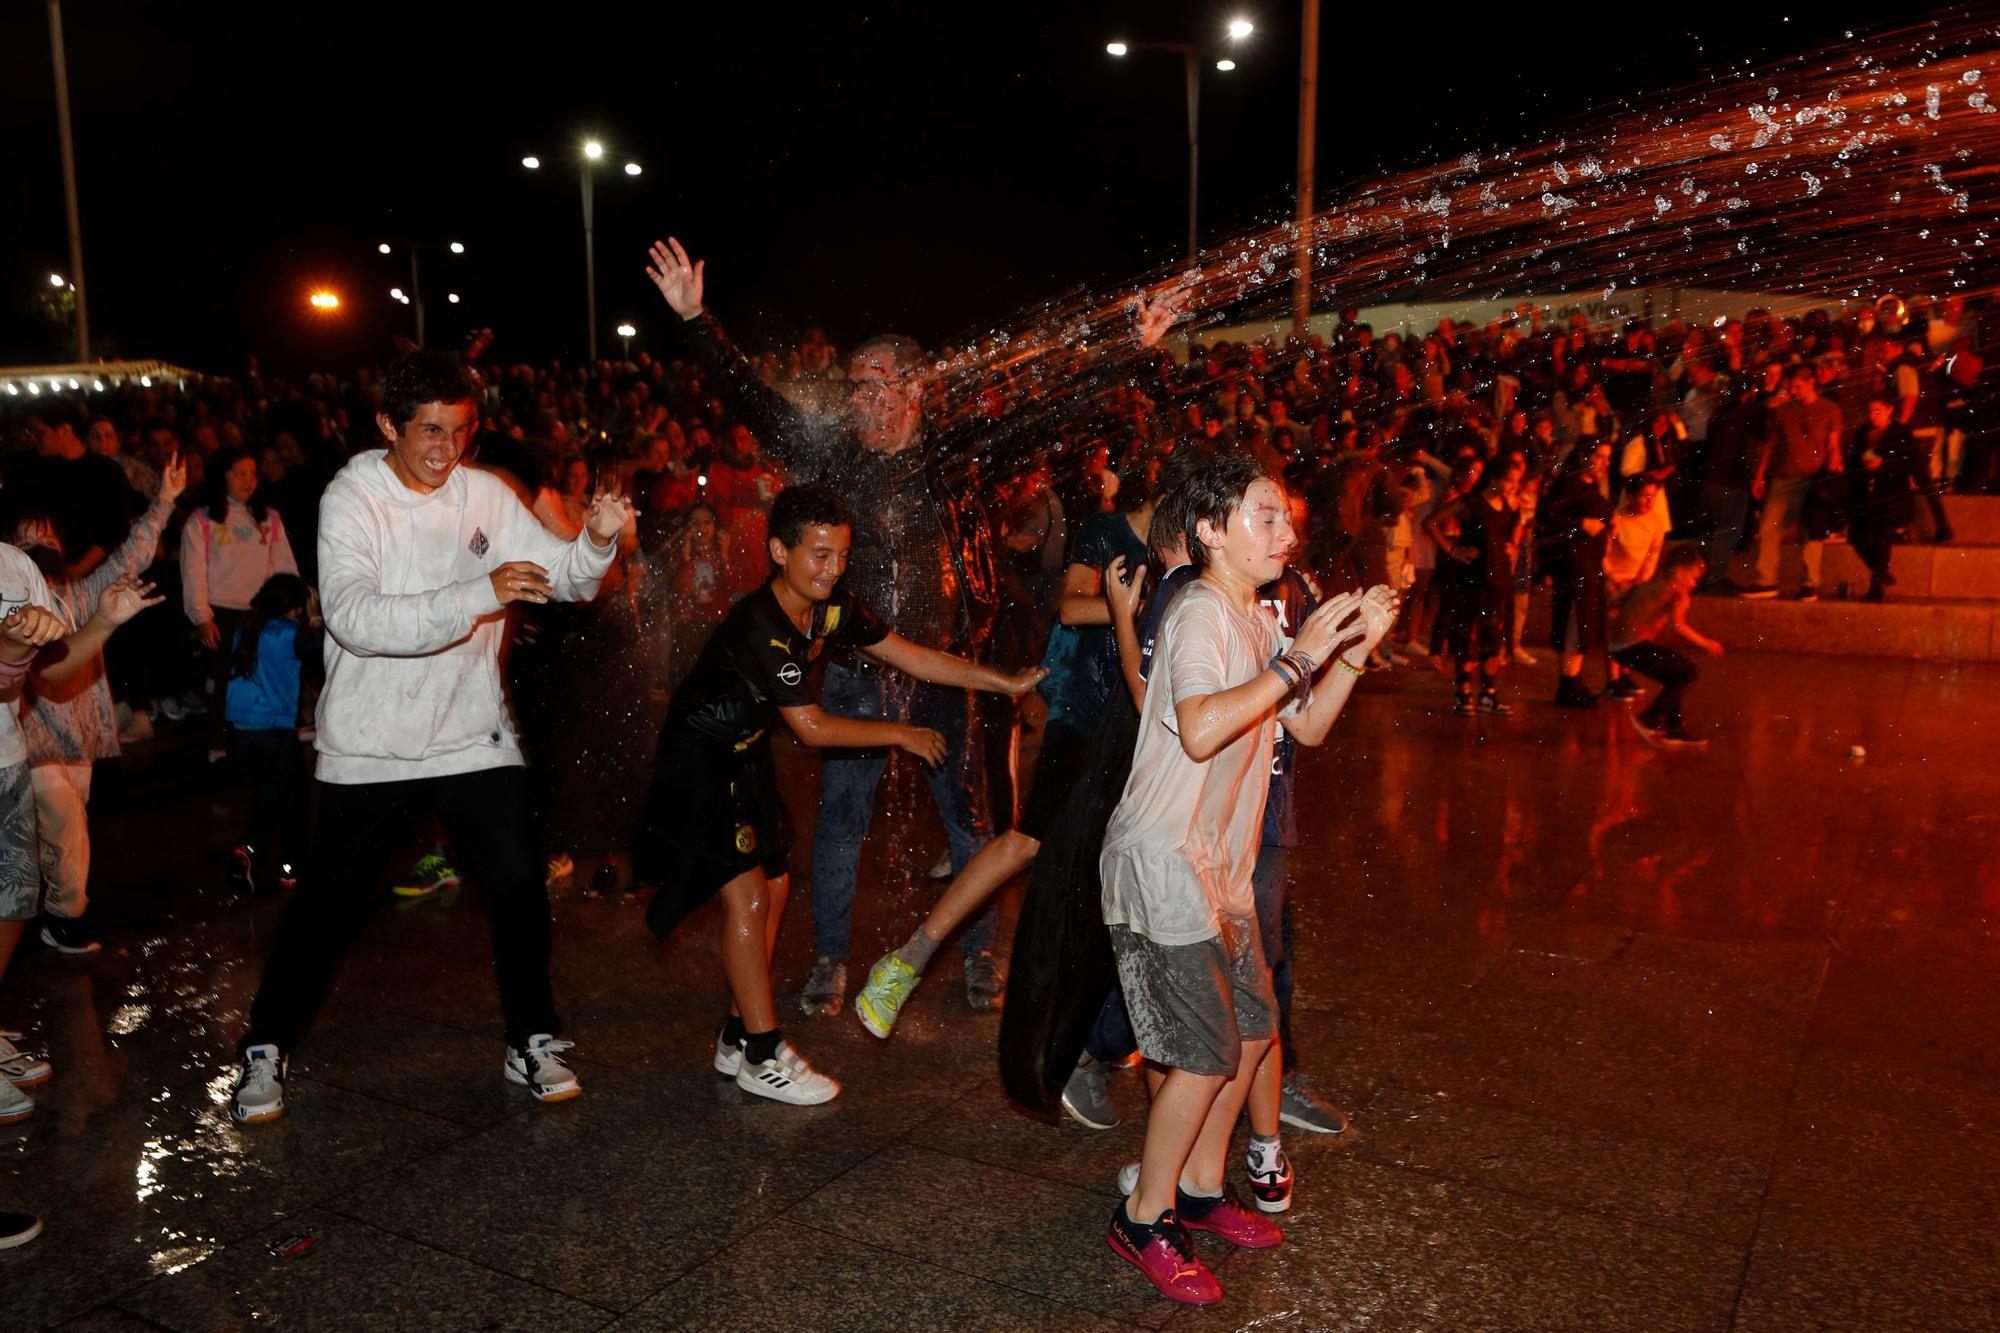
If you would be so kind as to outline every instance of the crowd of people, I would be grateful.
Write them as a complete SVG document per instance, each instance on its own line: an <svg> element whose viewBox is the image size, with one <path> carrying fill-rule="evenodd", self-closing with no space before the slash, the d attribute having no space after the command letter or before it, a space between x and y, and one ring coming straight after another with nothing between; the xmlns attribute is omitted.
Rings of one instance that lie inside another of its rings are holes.
<svg viewBox="0 0 2000 1333"><path fill-rule="evenodd" d="M0 405L0 689L18 697L0 716L0 972L32 923L49 948L87 954L91 766L172 726L199 734L202 759L250 779L254 808L217 875L290 890L241 1047L233 1114L248 1125L283 1114L285 1068L388 861L414 836L428 849L395 880L411 896L479 879L494 918L507 1077L544 1102L578 1096L548 974L549 888L653 886L647 921L662 936L718 896L726 996L712 1065L749 1094L800 1106L833 1100L841 1087L784 1036L770 968L793 852L770 739L782 727L823 756L810 867L814 957L796 1012L832 1016L849 1004L850 929L863 845L892 750L917 759L947 842L939 902L907 942L871 965L852 1007L885 1040L942 943L959 938L968 1007L1000 1009L1010 984L994 948L994 894L1032 866L1036 891L1101 896L1105 987L1050 998L1079 1019L1040 1069L1048 1104L1097 1129L1119 1123L1106 1071L1142 1055L1153 1109L1143 1158L1125 1173L1108 1243L1176 1301L1221 1297L1186 1229L1267 1247L1294 1185L1279 1127L1341 1135L1347 1118L1307 1082L1289 1032L1291 969L1283 851L1297 841L1294 747L1323 740L1363 673L1432 663L1451 674L1455 712L1507 716L1507 667L1536 660L1527 626L1544 598L1561 707L1597 707L1591 662L1614 698L1661 687L1632 723L1649 744L1699 746L1682 713L1695 666L1670 643L1720 653L1688 620L1697 590L1775 597L1781 543L1801 541L1804 600L1819 596L1821 544L1844 533L1886 597L1893 547L1927 509L1931 540L1951 538L1939 492L2000 490L1977 308L1958 297L1776 319L1543 326L1537 310L1406 339L1343 312L1326 337L1166 348L1174 302L1135 302L1130 328L1096 346L1059 413L1000 371L978 384L979 411L945 415L931 357L906 337L875 337L843 356L817 331L782 357L745 355L706 307L703 271L674 242L653 248L651 276L677 319L663 354L582 367L505 365L484 333L456 354L411 350L380 375L212 378ZM0 1040L0 1120L25 1118L49 1063ZM1034 440L990 476L943 480L925 463L1000 436ZM1035 772L1017 793L1012 760L1027 693L1047 704ZM1248 1116L1250 1210L1227 1183L1227 1144Z"/></svg>

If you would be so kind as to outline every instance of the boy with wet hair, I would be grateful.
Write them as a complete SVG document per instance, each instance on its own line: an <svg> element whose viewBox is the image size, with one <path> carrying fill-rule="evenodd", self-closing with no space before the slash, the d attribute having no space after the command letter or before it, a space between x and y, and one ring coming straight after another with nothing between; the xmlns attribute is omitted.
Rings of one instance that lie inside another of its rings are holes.
<svg viewBox="0 0 2000 1333"><path fill-rule="evenodd" d="M891 631L842 584L853 540L853 515L844 500L823 485L788 488L773 504L766 543L773 574L764 586L740 599L710 637L674 697L660 739L652 789L637 846L640 874L660 886L647 914L650 927L661 938L718 892L725 902L720 953L732 1001L716 1045L713 1067L747 1092L786 1104L817 1105L836 1097L841 1085L813 1067L781 1036L771 987L770 960L787 891L791 840L768 739L780 720L809 748L902 749L933 767L946 758L947 742L936 730L902 721L851 718L825 712L819 702L819 673L828 655L850 652L940 686L1020 695L1042 678L1039 670L1009 675L912 642Z"/></svg>
<svg viewBox="0 0 2000 1333"><path fill-rule="evenodd" d="M1230 1135L1275 1031L1275 1000L1259 941L1252 884L1276 728L1282 725L1302 745L1320 744L1363 670L1360 663L1393 623L1392 596L1348 593L1325 601L1288 642L1258 600L1258 590L1277 578L1298 546L1283 490L1251 458L1216 458L1185 481L1183 521L1189 556L1199 574L1166 613L1148 680L1131 774L1109 823L1100 860L1104 911L1127 1008L1154 1088L1138 1177L1112 1218L1106 1241L1173 1301L1207 1305L1221 1298L1220 1284L1192 1250L1188 1229L1213 1231L1240 1246L1270 1247L1283 1239L1274 1223L1242 1206L1224 1179Z"/></svg>

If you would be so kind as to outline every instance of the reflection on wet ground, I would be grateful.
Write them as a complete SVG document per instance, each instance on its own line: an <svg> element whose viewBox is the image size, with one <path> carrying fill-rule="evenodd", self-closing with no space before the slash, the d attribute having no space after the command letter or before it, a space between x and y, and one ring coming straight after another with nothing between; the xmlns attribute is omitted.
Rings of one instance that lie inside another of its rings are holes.
<svg viewBox="0 0 2000 1333"><path fill-rule="evenodd" d="M1300 918L1298 1048L1311 1078L1352 1112L1364 1137L1346 1149L1289 1134L1301 1184L1279 1251L1233 1254L1203 1238L1229 1294L1214 1311L1175 1312L1103 1247L1117 1165L1137 1155L1143 1094L1130 1074L1113 1079L1128 1123L1106 1133L1029 1122L1006 1108L992 1066L995 1021L966 1010L949 949L891 1044L874 1043L851 1019L794 1021L792 1035L848 1087L832 1106L801 1111L751 1101L707 1071L719 992L701 921L655 947L630 901L569 896L558 901L557 979L587 1096L539 1109L502 1080L486 930L467 889L374 917L295 1065L286 1119L247 1133L226 1120L227 1067L276 904L225 900L217 856L241 796L173 742L100 776L98 892L110 927L105 955L78 963L27 947L0 995L0 1016L56 1061L31 1121L0 1133L0 1204L44 1213L46 1236L0 1258L1 1326L451 1328L1097 1328L1123 1324L1302 1329L1994 1328L2000 1320L2000 880L1993 835L2000 818L2000 669L1745 655L1710 666L1690 702L1717 730L1707 754L1664 754L1641 746L1616 707L1579 717L1544 706L1547 671L1515 673L1515 718L1451 717L1444 678L1418 671L1371 679L1301 780L1308 827L1291 876ZM920 876L943 838L906 781L885 798L856 933L859 962L903 939L931 890ZM784 933L781 985L804 978L808 923L798 911ZM274 1254L275 1241L303 1234L308 1254Z"/></svg>

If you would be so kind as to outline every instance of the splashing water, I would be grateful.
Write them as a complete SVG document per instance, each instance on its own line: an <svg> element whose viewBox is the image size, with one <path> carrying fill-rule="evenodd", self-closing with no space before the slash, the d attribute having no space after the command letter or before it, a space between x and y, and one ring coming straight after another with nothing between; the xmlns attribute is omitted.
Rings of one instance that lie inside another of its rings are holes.
<svg viewBox="0 0 2000 1333"><path fill-rule="evenodd" d="M2000 26L1963 16L1894 29L1594 112L1569 132L1535 147L1461 149L1436 165L1344 187L1306 224L1314 307L1491 300L1557 289L1582 293L1641 287L1693 286L1823 298L1831 306L1865 290L1967 294L1994 282L1984 243L1999 211L2000 124L1979 85L1983 66L2000 57ZM1097 387L1075 375L1080 353L1128 333L1133 295L1180 292L1193 328L1280 317L1289 311L1299 224L1289 221L1219 241L1192 263L1162 268L1105 292L1075 292L1025 313L1014 327L975 334L942 361L934 421L948 428L978 421L996 379L1056 426L1089 416ZM1008 475L1031 460L983 454L978 431L963 432L932 463L946 474Z"/></svg>

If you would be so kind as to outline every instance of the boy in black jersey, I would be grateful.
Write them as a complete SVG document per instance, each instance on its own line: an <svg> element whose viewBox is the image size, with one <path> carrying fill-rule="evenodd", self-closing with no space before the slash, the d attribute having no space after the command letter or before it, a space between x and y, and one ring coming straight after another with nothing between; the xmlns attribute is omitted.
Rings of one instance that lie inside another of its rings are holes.
<svg viewBox="0 0 2000 1333"><path fill-rule="evenodd" d="M818 672L828 656L856 653L937 685L1021 695L1042 678L1039 669L1010 676L904 639L882 624L866 606L837 586L847 566L853 520L845 503L824 486L787 489L772 506L768 546L774 573L767 585L739 600L708 640L672 702L660 739L651 794L637 847L641 875L660 886L648 912L648 924L661 938L718 891L725 899L721 956L733 1002L717 1044L714 1066L748 1092L795 1105L823 1104L838 1094L839 1084L811 1067L778 1033L769 966L787 887L790 837L767 737L780 720L808 747L899 748L934 766L946 753L939 732L899 722L852 719L823 713L818 706Z"/></svg>

